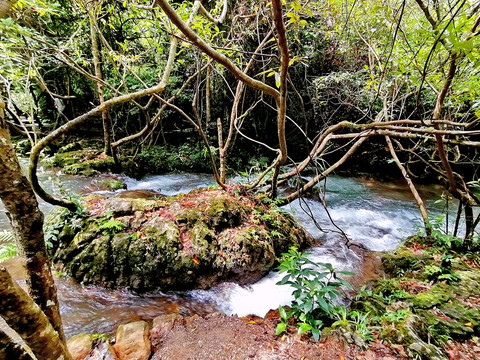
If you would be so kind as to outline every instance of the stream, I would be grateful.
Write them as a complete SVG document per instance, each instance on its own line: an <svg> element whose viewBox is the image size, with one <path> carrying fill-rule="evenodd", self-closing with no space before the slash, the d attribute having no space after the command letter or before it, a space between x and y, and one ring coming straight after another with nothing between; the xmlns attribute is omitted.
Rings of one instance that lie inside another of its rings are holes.
<svg viewBox="0 0 480 360"><path fill-rule="evenodd" d="M311 198L285 206L284 210L291 212L313 237L321 240L321 244L309 250L311 260L331 263L338 270L362 273L374 256L374 252L395 249L404 237L412 234L421 223L419 212L407 187L403 182L382 182L361 178L346 178L333 176L327 179L327 200L330 217L348 236L352 242L372 252L369 256L361 256L355 247L347 247L343 238L329 220L329 216L320 201ZM110 290L95 286L83 286L68 278L56 276L56 281L65 331L68 337L80 332L112 334L120 324L141 319L150 320L159 315L176 312L184 316L196 314L203 315L216 311L243 316L251 314L263 316L270 310L289 303L292 299L290 287L274 285L283 276L273 271L260 281L249 286L242 286L227 282L208 290L194 290L185 292L153 293L137 295L125 290ZM213 184L213 179L210 175L198 174L170 174L164 175L148 176L140 180L123 177L129 190L150 189L169 195L188 192L192 189ZM99 191L99 184L104 177L88 178L75 176L57 175L67 191L78 194ZM440 214L443 205L436 203L441 194L441 188L437 186L420 186L419 190L432 215ZM3 263L20 285L25 286L25 277L20 260L17 256ZM51 191L57 187L51 182L52 171L44 171L39 174L41 183ZM10 228L3 205L0 205L0 230ZM52 207L40 202L41 211L50 212ZM453 214L455 209L451 206Z"/></svg>

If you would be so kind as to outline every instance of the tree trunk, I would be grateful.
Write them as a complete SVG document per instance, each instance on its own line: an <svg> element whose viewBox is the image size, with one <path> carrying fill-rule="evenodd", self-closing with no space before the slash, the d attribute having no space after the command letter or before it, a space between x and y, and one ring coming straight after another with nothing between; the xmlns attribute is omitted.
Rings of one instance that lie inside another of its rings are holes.
<svg viewBox="0 0 480 360"><path fill-rule="evenodd" d="M43 228L43 216L38 207L38 203L31 186L26 177L23 175L14 150L11 141L3 110L5 105L0 97L0 174L0 197L9 215L11 225L15 235L20 254L24 257L27 274L27 281L29 292L33 299L45 313L55 329L59 334L61 340L65 340L60 315L55 284L50 269L50 263L45 246Z"/></svg>
<svg viewBox="0 0 480 360"><path fill-rule="evenodd" d="M91 49L95 74L98 79L103 79L103 76L101 66L101 58L98 43L98 39L96 30L97 26L97 1L93 1L89 6L90 33L91 39ZM111 144L111 131L110 120L108 114L108 108L104 108L101 112L104 136L104 151L105 155L111 156L113 151ZM104 88L100 82L97 82L97 89L100 105L103 105L105 101Z"/></svg>
<svg viewBox="0 0 480 360"><path fill-rule="evenodd" d="M27 360L34 360L33 358L27 351L4 332L0 328L0 359L4 359Z"/></svg>
<svg viewBox="0 0 480 360"><path fill-rule="evenodd" d="M281 0L272 0L272 4L273 16L276 30L277 30L278 45L280 56L280 65L279 97L275 99L277 108L277 129L279 145L279 154L276 163L272 180L272 188L271 195L274 200L277 195L277 181L281 166L284 165L287 159L287 146L285 128L287 102L287 82L289 62L289 51L286 36L286 29L283 21L282 4Z"/></svg>
<svg viewBox="0 0 480 360"><path fill-rule="evenodd" d="M205 131L208 135L208 128L211 121L211 66L210 64L207 68L206 81L206 100L205 98L206 104L206 114L205 127Z"/></svg>
<svg viewBox="0 0 480 360"><path fill-rule="evenodd" d="M0 267L0 299L0 313L8 325L18 333L39 360L65 360L71 358L65 344L59 336L48 319L37 304L15 283L12 280L9 273L4 267Z"/></svg>
<svg viewBox="0 0 480 360"><path fill-rule="evenodd" d="M407 183L420 211L422 218L424 222L426 232L429 234L431 230L430 230L428 218L428 213L426 207L415 186L409 176L406 169L400 161L393 146L392 142L389 136L385 136L386 141L391 154L397 166L401 171L403 176Z"/></svg>

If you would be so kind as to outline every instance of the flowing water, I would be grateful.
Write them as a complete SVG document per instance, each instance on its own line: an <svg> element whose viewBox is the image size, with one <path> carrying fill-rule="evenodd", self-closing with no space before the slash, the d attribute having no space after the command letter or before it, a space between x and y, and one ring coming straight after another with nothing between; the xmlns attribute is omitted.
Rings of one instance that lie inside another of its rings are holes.
<svg viewBox="0 0 480 360"><path fill-rule="evenodd" d="M321 244L309 250L312 260L331 263L336 269L361 273L366 266L365 256L353 247L348 248L337 228L343 229L352 243L372 251L394 250L404 237L413 233L420 222L418 210L406 186L401 183L386 183L359 178L330 177L326 185L327 191L326 201L330 213L326 212L321 202L312 198L287 205L285 209L293 214L312 236L321 240ZM252 314L264 316L268 310L291 302L291 288L274 285L281 277L278 273L272 272L264 278L251 286L242 286L232 283L224 283L210 290L195 290L182 293L152 293L139 296L124 290L109 290L94 286L82 286L67 278L60 277L56 278L63 320L67 336L82 332L112 334L120 324L139 319L149 320L161 314L177 312L185 316L196 314L202 315L214 311L220 311L241 316ZM166 195L173 195L213 183L212 176L199 174L175 174L169 175L148 176L140 180L124 178L129 190L152 189ZM75 193L99 191L99 184L104 177L92 178L59 176L67 191ZM441 190L434 186L420 187L421 193L432 213L439 213L442 209L435 202L440 196ZM25 278L18 257L4 263L18 282L24 286ZM52 173L43 172L40 179L45 186L55 190L55 184L49 179ZM3 209L0 205L0 230L10 228ZM41 203L42 210L46 212L52 210L49 205ZM333 219L336 227L330 222L329 217ZM367 263L372 259L367 254Z"/></svg>

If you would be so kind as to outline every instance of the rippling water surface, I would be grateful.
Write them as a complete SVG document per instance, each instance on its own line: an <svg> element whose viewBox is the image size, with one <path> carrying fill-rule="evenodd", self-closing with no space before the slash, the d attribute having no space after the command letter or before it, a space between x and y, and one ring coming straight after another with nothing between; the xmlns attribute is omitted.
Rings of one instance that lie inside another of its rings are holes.
<svg viewBox="0 0 480 360"><path fill-rule="evenodd" d="M352 248L347 248L338 230L329 220L329 215L336 225L344 231L352 242L369 250L376 251L392 250L400 244L402 238L412 233L420 223L418 210L406 186L401 183L385 183L359 178L330 177L327 184L328 215L321 202L314 199L296 201L284 208L295 216L302 225L316 238L321 240L321 244L309 250L313 260L332 263L336 269L357 272L364 266L364 257ZM83 287L70 279L56 278L65 330L68 336L81 332L112 334L119 324L140 319L151 319L161 314L177 312L183 315L204 314L214 311L220 311L241 316L252 314L263 316L269 310L289 303L291 299L289 287L274 285L281 278L278 273L272 272L264 278L251 286L241 286L231 283L225 283L209 290L195 290L183 293L155 293L139 296L123 290L108 290L95 286ZM146 177L140 180L125 178L129 190L152 189L166 195L173 195L213 184L212 176L201 174L171 174ZM75 193L97 191L102 178L91 178L60 176L67 190ZM440 197L440 189L434 186L419 187L423 197L432 213L438 213L441 209L433 203ZM5 263L14 277L23 285L24 278L19 259L12 259ZM41 174L41 180L47 188L53 189L52 173L46 172ZM0 230L10 228L3 209L0 205ZM52 208L47 204L41 203L42 210L48 212Z"/></svg>

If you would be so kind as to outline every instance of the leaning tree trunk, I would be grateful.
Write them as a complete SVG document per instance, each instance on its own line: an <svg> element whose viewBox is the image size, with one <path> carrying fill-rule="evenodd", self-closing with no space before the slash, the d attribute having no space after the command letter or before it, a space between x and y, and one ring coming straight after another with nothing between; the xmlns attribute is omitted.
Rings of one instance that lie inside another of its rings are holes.
<svg viewBox="0 0 480 360"><path fill-rule="evenodd" d="M48 319L40 308L11 278L9 273L4 267L0 267L0 314L7 324L18 333L39 360L66 360L71 358L65 344L59 336ZM2 354L0 349L0 355Z"/></svg>
<svg viewBox="0 0 480 360"><path fill-rule="evenodd" d="M25 261L25 266L27 273L27 282L30 295L45 313L62 340L65 340L59 309L55 284L50 269L50 261L47 255L44 239L43 224L43 215L40 211L31 185L23 174L17 159L10 137L3 110L6 105L0 97L0 175L0 197L8 213L12 228L14 232L19 250Z"/></svg>
<svg viewBox="0 0 480 360"><path fill-rule="evenodd" d="M0 328L0 359L4 359L27 360L34 360L33 358L27 351L4 332Z"/></svg>

